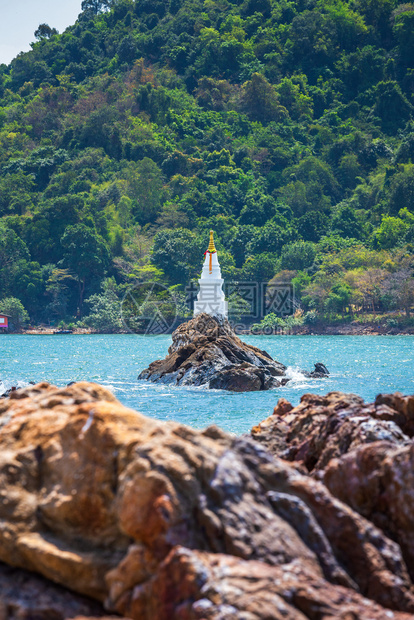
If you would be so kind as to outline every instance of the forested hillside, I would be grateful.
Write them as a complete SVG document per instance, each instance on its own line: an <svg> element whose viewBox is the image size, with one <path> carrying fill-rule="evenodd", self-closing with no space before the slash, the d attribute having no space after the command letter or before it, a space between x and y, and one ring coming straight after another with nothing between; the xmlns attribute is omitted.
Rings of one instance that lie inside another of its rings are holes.
<svg viewBox="0 0 414 620"><path fill-rule="evenodd" d="M414 302L413 257L414 215L414 5L390 0L242 0L112 0L84 0L78 22L61 34L45 24L39 27L31 52L19 55L9 66L0 65L0 301L3 313L20 300L33 322L89 319L90 324L116 331L118 301L132 284L149 281L163 282L183 298L185 285L198 275L210 228L214 228L224 277L232 281L293 281L300 306L309 321L359 312L398 311L408 316Z"/></svg>

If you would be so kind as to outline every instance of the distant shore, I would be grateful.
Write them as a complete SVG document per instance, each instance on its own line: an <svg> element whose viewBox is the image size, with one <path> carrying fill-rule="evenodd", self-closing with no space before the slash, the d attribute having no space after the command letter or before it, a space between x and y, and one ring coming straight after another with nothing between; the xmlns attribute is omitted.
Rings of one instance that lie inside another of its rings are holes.
<svg viewBox="0 0 414 620"><path fill-rule="evenodd" d="M10 334L15 335L55 335L53 334L60 335L55 333L60 331L56 328L42 327L29 327L31 328L22 329L18 331L10 332ZM70 330L73 332L69 335L88 335L96 332L90 329L84 328Z"/></svg>
<svg viewBox="0 0 414 620"><path fill-rule="evenodd" d="M310 335L333 335L366 336L389 335L414 335L414 326L402 328L379 325L372 322L353 324L343 322L336 324L323 324L296 326L287 331L279 331L273 334L269 333L261 334L247 330L239 332L239 335L293 335L297 336ZM17 332L9 332L13 335L60 335L56 328L38 326L22 329ZM111 332L97 331L86 328L74 328L71 335L90 335L94 334L111 335Z"/></svg>
<svg viewBox="0 0 414 620"><path fill-rule="evenodd" d="M330 324L311 326L304 326L293 328L292 335L350 335L352 336L361 335L414 335L414 327L407 327L403 328L382 326L374 323L356 324L342 323L344 324L328 325Z"/></svg>

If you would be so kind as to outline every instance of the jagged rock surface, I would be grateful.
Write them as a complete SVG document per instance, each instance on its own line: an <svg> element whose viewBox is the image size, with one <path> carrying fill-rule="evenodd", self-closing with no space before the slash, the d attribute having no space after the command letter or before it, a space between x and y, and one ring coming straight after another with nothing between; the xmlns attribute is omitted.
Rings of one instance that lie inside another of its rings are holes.
<svg viewBox="0 0 414 620"><path fill-rule="evenodd" d="M327 378L330 374L328 370L324 364L320 362L318 362L314 364L314 370L310 372L308 372L304 371L303 373L306 377L311 378Z"/></svg>
<svg viewBox="0 0 414 620"><path fill-rule="evenodd" d="M285 399L280 400L271 416L252 429L252 437L263 445L273 454L290 461L295 461L304 465L307 471L311 472L324 469L331 459L342 455L364 444L385 440L396 445L410 445L414 429L414 397L404 397L398 394L378 397L375 403L367 404L357 395L332 392L324 396L306 394L302 396L300 404L295 408Z"/></svg>
<svg viewBox="0 0 414 620"><path fill-rule="evenodd" d="M0 564L0 620L64 620L68 618L98 618L102 620L109 620L102 606L97 602L75 594L37 575Z"/></svg>
<svg viewBox="0 0 414 620"><path fill-rule="evenodd" d="M154 361L148 368L141 372L138 378L155 382L198 386L202 385L214 389L223 389L240 392L247 391L265 390L280 386L286 382L284 365L275 361L264 351L243 342L237 337L226 319L219 319L206 314L200 314L178 327L172 335L172 343L168 350L168 356L163 360Z"/></svg>
<svg viewBox="0 0 414 620"><path fill-rule="evenodd" d="M300 474L286 462L273 457L252 439L229 436L214 426L200 432L175 423L158 422L122 406L111 393L95 384L77 384L60 389L44 383L18 391L0 404L0 560L14 566L32 570L65 587L105 603L107 610L138 620L201 620L277 618L380 617L408 618L400 612L414 613L414 589L398 544L361 515L333 496L321 482Z"/></svg>
<svg viewBox="0 0 414 620"><path fill-rule="evenodd" d="M252 436L263 444L274 454L295 462L296 467L304 466L304 471L309 471L323 481L332 494L368 519L399 544L411 577L414 578L414 442L414 396L404 396L399 393L378 395L374 403L367 404L359 397L351 394L331 393L326 396L304 395L299 406L294 408L287 400L281 399L275 408L274 414L252 429Z"/></svg>
<svg viewBox="0 0 414 620"><path fill-rule="evenodd" d="M398 446L389 442L377 442L370 445L361 446L354 451L330 462L324 472L324 481L333 494L369 519L400 544L410 575L414 577L414 444Z"/></svg>
<svg viewBox="0 0 414 620"><path fill-rule="evenodd" d="M0 399L7 398L11 395L10 394L20 388L15 387L12 387L1 393L0 394Z"/></svg>
<svg viewBox="0 0 414 620"><path fill-rule="evenodd" d="M238 558L219 554L212 554L176 547L162 564L157 575L138 593L133 602L133 615L144 620L172 620L176 609L180 610L180 618L191 620L306 620L310 619L375 620L411 620L412 614L392 612L351 590L340 586L335 586L320 578L303 566L299 560L277 567L256 561L245 561ZM151 601L150 609L147 601Z"/></svg>

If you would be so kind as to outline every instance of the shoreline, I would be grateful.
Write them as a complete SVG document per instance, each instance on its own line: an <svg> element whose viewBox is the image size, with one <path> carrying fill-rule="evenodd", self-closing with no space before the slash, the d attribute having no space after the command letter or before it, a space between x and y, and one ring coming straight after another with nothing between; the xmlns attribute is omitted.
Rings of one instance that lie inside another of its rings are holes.
<svg viewBox="0 0 414 620"><path fill-rule="evenodd" d="M337 335L342 336L379 336L383 335L394 336L405 336L414 335L414 326L409 326L403 327L379 325L377 323L369 322L357 324L345 322L336 324L322 324L295 326L291 328L277 328L267 333L246 329L247 326L235 326L237 336L244 336L248 335L257 336L333 336ZM8 335L88 335L121 335L132 334L128 331L114 333L112 332L98 331L88 328L83 328L75 329L70 333L55 333L60 331L55 328L43 327L39 326L4 333ZM144 332L136 332L135 335L149 335ZM171 331L164 334L155 334L158 335L171 335Z"/></svg>
<svg viewBox="0 0 414 620"><path fill-rule="evenodd" d="M245 331L237 334L239 337L246 336L264 337L307 336L414 336L414 329L404 330L377 330L373 329L351 330L347 330L339 328L332 328L323 330L306 330L300 329L288 332L264 334L262 333L253 333ZM51 331L24 330L19 332L11 332L4 335L15 336L43 336L60 335L55 334ZM131 333L127 332L115 333L109 332L75 331L71 334L64 334L72 336L86 336L95 335L108 336L131 335ZM155 334L136 333L132 335L145 336L145 335L152 336ZM171 332L163 334L156 334L157 336L162 335L171 335Z"/></svg>
<svg viewBox="0 0 414 620"><path fill-rule="evenodd" d="M250 335L255 336L346 336L414 336L414 327L408 327L403 329L395 328L383 328L369 324L363 324L356 326L352 326L348 324L341 324L335 326L331 325L321 326L307 326L295 327L291 330L281 331L274 333L253 333L250 331L242 331L237 334L240 336ZM58 336L63 334L55 334L53 329L33 329L29 330L22 330L19 332L10 332L10 335L54 335ZM121 332L117 333L107 332L99 332L91 330L83 329L81 330L75 330L70 334L65 334L75 336L84 335L127 335L131 332ZM137 333L134 335L149 335L144 333ZM171 335L171 332L164 334L156 334L159 335Z"/></svg>
<svg viewBox="0 0 414 620"><path fill-rule="evenodd" d="M344 323L345 324L316 326L304 326L293 328L293 332L292 335L337 335L364 336L397 335L414 335L414 327L406 327L402 329L397 327L383 327L369 323L357 325L352 325Z"/></svg>
<svg viewBox="0 0 414 620"><path fill-rule="evenodd" d="M23 329L18 332L10 332L9 335L63 335L65 334L54 333L58 331L58 330L51 328L44 328L38 327L40 328L27 329ZM89 335L98 332L94 332L89 329L75 329L70 333L65 335Z"/></svg>

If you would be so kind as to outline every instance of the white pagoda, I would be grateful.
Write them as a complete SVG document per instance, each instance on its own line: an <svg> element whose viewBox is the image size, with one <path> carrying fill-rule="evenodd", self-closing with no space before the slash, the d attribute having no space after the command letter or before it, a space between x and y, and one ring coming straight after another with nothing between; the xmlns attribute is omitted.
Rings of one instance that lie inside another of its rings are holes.
<svg viewBox="0 0 414 620"><path fill-rule="evenodd" d="M210 229L210 240L208 248L206 252L201 277L199 280L200 289L197 296L197 300L194 304L194 316L204 313L214 316L227 318L228 314L228 303L225 299L225 296L222 287L224 281L221 276L221 271L215 246L213 236L213 231Z"/></svg>

